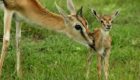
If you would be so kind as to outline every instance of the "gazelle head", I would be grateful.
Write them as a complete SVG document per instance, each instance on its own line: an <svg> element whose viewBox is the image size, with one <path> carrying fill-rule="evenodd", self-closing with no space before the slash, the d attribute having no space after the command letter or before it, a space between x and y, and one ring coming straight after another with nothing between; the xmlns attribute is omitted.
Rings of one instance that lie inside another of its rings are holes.
<svg viewBox="0 0 140 80"><path fill-rule="evenodd" d="M106 31L111 31L109 30L113 27L112 26L113 21L119 13L119 11L117 11L112 15L102 15L96 14L98 13L94 10L92 10L93 14L94 14L98 21L100 21L102 25L102 29Z"/></svg>
<svg viewBox="0 0 140 80"><path fill-rule="evenodd" d="M82 11L82 7L77 11L76 11L74 6L72 0L67 0L67 7L70 12L70 15L67 15L62 8L60 8L56 3L56 6L59 12L62 16L64 20L65 24L66 31L65 31L68 36L69 36L73 39L85 45L91 46L93 42L92 41L89 37L88 34L89 33L87 21L86 20L83 16Z"/></svg>

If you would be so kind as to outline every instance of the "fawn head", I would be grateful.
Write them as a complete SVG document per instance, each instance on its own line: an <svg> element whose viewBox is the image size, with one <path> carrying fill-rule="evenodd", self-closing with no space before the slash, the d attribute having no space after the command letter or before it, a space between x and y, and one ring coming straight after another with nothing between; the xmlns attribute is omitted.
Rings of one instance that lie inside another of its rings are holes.
<svg viewBox="0 0 140 80"><path fill-rule="evenodd" d="M106 31L109 31L112 27L113 20L114 20L119 13L119 11L116 11L114 14L110 15L102 15L96 14L98 13L94 10L92 10L92 11L94 15L97 19L97 20L101 22L102 26L102 29Z"/></svg>
<svg viewBox="0 0 140 80"><path fill-rule="evenodd" d="M56 6L59 12L62 16L64 20L65 24L66 31L65 31L68 36L77 41L85 45L91 45L93 43L91 39L89 38L88 34L89 32L87 20L84 18L82 8L83 10L82 6L77 12L76 10L72 1L73 0L67 0L67 7L70 12L70 15L67 15L62 8L60 8L56 3Z"/></svg>

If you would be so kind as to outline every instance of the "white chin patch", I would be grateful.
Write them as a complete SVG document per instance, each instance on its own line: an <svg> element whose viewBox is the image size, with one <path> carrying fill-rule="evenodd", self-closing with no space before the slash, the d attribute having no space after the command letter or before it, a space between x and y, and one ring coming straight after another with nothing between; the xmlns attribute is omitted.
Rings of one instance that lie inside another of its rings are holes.
<svg viewBox="0 0 140 80"><path fill-rule="evenodd" d="M105 27L105 31L110 31L110 29L106 28Z"/></svg>

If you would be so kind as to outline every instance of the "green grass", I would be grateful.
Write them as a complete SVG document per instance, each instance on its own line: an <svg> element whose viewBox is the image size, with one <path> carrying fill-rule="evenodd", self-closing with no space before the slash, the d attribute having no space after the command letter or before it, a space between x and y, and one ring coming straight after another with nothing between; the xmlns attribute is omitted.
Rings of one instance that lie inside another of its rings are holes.
<svg viewBox="0 0 140 80"><path fill-rule="evenodd" d="M75 42L64 35L59 33L54 33L56 32L46 30L42 28L39 28L39 26L31 25L24 23L22 27L22 31L21 48L23 62L22 63L24 74L24 80L84 80L84 75L86 71L85 69L87 50L85 47ZM95 18L96 17L92 17L91 13L89 9L89 8L93 8L97 10L97 12L101 13L110 14L116 10L118 9L120 10L120 14L115 21L111 33L113 40L111 55L110 60L109 80L140 80L140 18L139 14L140 14L139 0L100 0L73 0L75 5L78 10L82 4L84 7L84 14L88 21L91 30L100 25ZM15 28L14 23L13 23L11 38L8 54L6 58L4 63L2 76L2 80L18 80L16 73L15 65L16 63L15 40ZM41 3L50 10L54 12L59 13L58 12L54 4L55 0L41 0ZM96 60L96 56L94 56L94 59L92 65L90 76L90 80L97 80ZM3 13L1 10L0 15L0 46L2 46L3 25L2 21L3 17ZM66 0L56 0L57 3L67 11L68 11L66 7ZM33 27L30 26L35 26Z"/></svg>

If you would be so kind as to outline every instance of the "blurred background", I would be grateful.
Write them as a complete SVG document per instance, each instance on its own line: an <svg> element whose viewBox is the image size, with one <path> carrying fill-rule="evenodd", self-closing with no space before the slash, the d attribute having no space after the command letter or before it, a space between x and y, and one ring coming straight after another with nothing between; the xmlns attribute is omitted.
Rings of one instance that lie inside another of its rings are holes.
<svg viewBox="0 0 140 80"><path fill-rule="evenodd" d="M22 60L23 58L22 64L24 75L24 80L84 80L84 75L86 71L85 67L86 63L86 58L88 50L82 45L79 44L70 39L64 35L63 34L50 31L33 24L28 24L24 22L23 21L22 30L21 46ZM112 46L110 61L109 76L109 80L140 80L140 15L140 0L73 0L74 4L78 10L82 5L84 8L84 15L88 21L91 32L96 27L100 26L100 24L92 14L90 8L94 9L100 14L111 14L117 10L121 10L119 16L115 19L111 33L113 41ZM15 24L14 21L12 25L10 47L9 45L8 55L5 60L3 70L2 76L2 80L18 80L16 73L15 64L16 64L15 39ZM55 6L55 1L68 13L69 13L66 6L66 0L43 0L39 0L43 6L50 10L51 11L56 13L59 14ZM93 62L91 67L90 80L97 80L97 74L96 55L94 55ZM0 47L1 45L2 47L3 25L3 12L4 11L0 10ZM1 47L0 48L1 51Z"/></svg>

